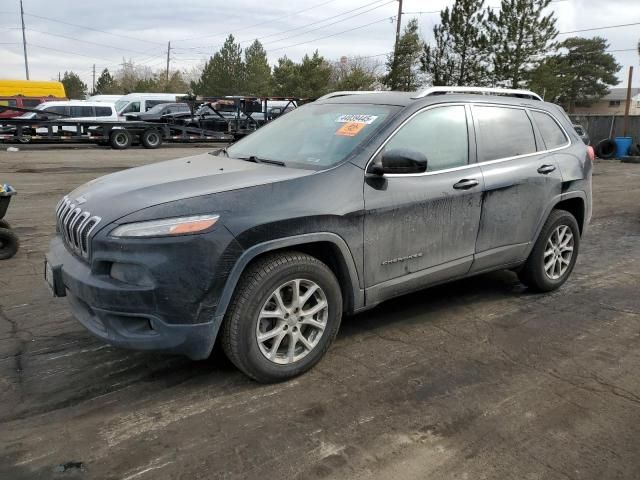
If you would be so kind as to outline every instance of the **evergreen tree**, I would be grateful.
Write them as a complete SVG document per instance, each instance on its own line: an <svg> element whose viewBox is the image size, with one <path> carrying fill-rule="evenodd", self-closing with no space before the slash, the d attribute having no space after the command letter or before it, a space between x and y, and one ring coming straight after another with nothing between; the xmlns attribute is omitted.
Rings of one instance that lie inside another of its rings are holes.
<svg viewBox="0 0 640 480"><path fill-rule="evenodd" d="M562 53L549 57L532 73L530 87L539 93L544 95L546 100L561 104L570 112L577 106L588 105L598 100L607 94L610 86L616 85L618 81L616 74L621 68L613 55L605 53L609 46L606 40L600 37L590 38L573 37L567 39L558 45Z"/></svg>
<svg viewBox="0 0 640 480"><path fill-rule="evenodd" d="M105 68L100 75L96 82L95 90L93 93L94 95L101 94L113 94L122 93L118 84L112 76L107 68Z"/></svg>
<svg viewBox="0 0 640 480"><path fill-rule="evenodd" d="M456 0L451 9L447 7L441 11L441 23L434 27L435 46L425 45L421 60L421 70L428 74L434 85L465 86L473 86L484 85L488 83L488 39L485 33L486 11L483 10L484 0Z"/></svg>
<svg viewBox="0 0 640 480"><path fill-rule="evenodd" d="M268 62L266 52L261 43L256 39L250 46L246 48L244 52L245 58L245 77L244 92L249 95L265 96L271 94L271 68Z"/></svg>
<svg viewBox="0 0 640 480"><path fill-rule="evenodd" d="M244 64L242 61L242 50L239 44L235 42L234 36L230 34L225 41L222 48L217 52L206 62L200 79L192 85L195 93L209 96L236 95L242 92L244 81Z"/></svg>
<svg viewBox="0 0 640 480"><path fill-rule="evenodd" d="M87 86L74 71L65 71L61 82L64 86L66 94L69 99L85 99L87 91Z"/></svg>
<svg viewBox="0 0 640 480"><path fill-rule="evenodd" d="M298 96L300 89L300 75L299 66L285 55L285 56L278 59L278 63L273 70L273 83L274 93L279 96Z"/></svg>
<svg viewBox="0 0 640 480"><path fill-rule="evenodd" d="M370 90L374 89L378 80L376 73L378 65L365 59L358 57L348 59L346 62L336 62L333 67L333 70L330 89L335 91L344 90L350 90L354 91L363 90Z"/></svg>
<svg viewBox="0 0 640 480"><path fill-rule="evenodd" d="M553 47L553 42L557 35L556 22L553 12L544 15L543 11L552 0L502 0L499 13L488 10L487 25L489 29L489 39L493 57L493 73L494 83L513 88L519 88L526 84L527 73L537 67L542 60L544 55Z"/></svg>
<svg viewBox="0 0 640 480"><path fill-rule="evenodd" d="M329 63L316 50L310 58L307 53L303 58L301 63L298 67L300 84L298 89L297 96L309 98L317 98L329 92L329 84L332 73L332 69Z"/></svg>
<svg viewBox="0 0 640 480"><path fill-rule="evenodd" d="M421 53L423 49L423 42L420 40L418 32L418 21L414 18L409 21L398 41L397 49L388 57L387 62L388 73L384 79L384 83L392 90L398 90L411 91L415 90L419 87L420 83L418 68Z"/></svg>

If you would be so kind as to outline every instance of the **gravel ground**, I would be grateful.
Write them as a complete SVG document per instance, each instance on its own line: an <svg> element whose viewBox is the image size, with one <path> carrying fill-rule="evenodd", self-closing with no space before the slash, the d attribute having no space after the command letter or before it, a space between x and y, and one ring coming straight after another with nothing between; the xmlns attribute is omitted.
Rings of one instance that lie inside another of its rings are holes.
<svg viewBox="0 0 640 480"><path fill-rule="evenodd" d="M324 360L308 374L287 383L263 386L246 379L218 351L208 360L195 363L184 358L132 352L110 347L93 338L71 316L64 300L51 298L42 279L43 255L54 229L53 209L58 199L74 187L103 174L138 165L193 154L195 146L151 150L20 146L20 152L0 151L0 182L10 181L19 191L6 215L23 242L17 257L0 263L0 479L262 479L266 478L433 479L640 479L640 178L640 165L598 160L594 176L594 216L571 280L559 291L541 296L528 293L511 272L498 272L441 286L387 302L373 310L346 319L336 341Z"/></svg>

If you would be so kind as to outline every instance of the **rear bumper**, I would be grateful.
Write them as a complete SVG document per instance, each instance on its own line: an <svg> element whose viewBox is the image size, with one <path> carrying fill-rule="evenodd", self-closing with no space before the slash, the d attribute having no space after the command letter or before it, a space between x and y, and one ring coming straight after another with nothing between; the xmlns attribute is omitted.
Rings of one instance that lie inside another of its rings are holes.
<svg viewBox="0 0 640 480"><path fill-rule="evenodd" d="M53 277L58 280L53 290L57 296L66 296L73 314L84 327L97 337L112 345L130 349L162 352L185 355L194 360L207 358L210 354L223 317L209 317L209 321L202 323L177 323L161 316L163 310L158 304L158 291L156 286L135 286L118 281L108 276L92 272L91 267L67 250L59 237L52 239L46 260L54 272Z"/></svg>

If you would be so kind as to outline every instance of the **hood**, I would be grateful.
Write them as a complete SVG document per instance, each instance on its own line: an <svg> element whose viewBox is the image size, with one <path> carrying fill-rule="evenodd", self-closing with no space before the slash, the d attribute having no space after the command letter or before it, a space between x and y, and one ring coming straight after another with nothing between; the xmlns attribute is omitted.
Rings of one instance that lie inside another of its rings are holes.
<svg viewBox="0 0 640 480"><path fill-rule="evenodd" d="M69 194L71 201L92 214L101 217L103 226L133 212L156 205L178 200L277 182L312 174L312 170L298 169L257 163L205 154L162 162L125 170L98 178L78 188Z"/></svg>

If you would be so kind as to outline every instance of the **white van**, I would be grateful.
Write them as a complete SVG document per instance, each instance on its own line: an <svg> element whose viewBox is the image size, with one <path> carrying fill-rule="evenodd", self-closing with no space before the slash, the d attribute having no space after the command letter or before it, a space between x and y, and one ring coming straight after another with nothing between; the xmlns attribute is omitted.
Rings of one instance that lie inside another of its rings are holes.
<svg viewBox="0 0 640 480"><path fill-rule="evenodd" d="M125 95L119 94L97 94L99 95L94 95L87 98L88 101L103 102L115 103L117 101Z"/></svg>
<svg viewBox="0 0 640 480"><path fill-rule="evenodd" d="M17 118L25 118L30 119L35 118L53 120L88 120L111 121L117 121L118 119L114 103L99 102L82 100L70 100L68 101L53 101L41 103L33 109L39 112L31 112L25 113Z"/></svg>
<svg viewBox="0 0 640 480"><path fill-rule="evenodd" d="M130 93L120 98L115 104L116 110L119 116L123 116L128 113L144 113L156 105L164 103L174 103L178 101L178 97L182 97L186 95L181 93Z"/></svg>

